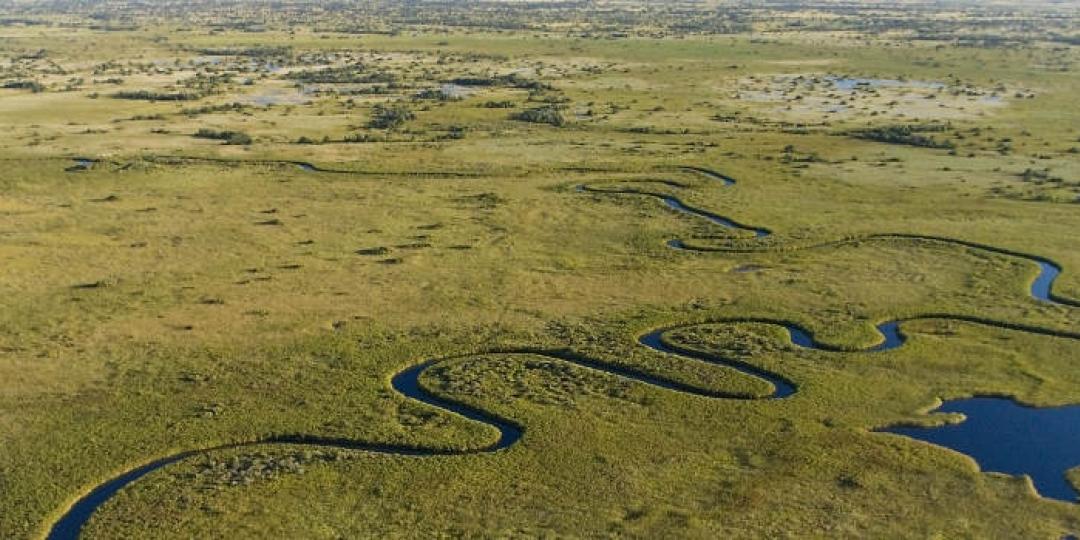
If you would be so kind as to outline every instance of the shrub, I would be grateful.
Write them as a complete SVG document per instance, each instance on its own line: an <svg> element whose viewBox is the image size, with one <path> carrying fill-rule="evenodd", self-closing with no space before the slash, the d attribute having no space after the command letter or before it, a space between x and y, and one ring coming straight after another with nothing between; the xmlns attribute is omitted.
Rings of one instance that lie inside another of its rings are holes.
<svg viewBox="0 0 1080 540"><path fill-rule="evenodd" d="M333 67L316 70L305 70L291 73L285 76L289 79L311 84L349 84L394 83L398 82L398 76L392 72L382 71L368 72L364 66L354 66Z"/></svg>
<svg viewBox="0 0 1080 540"><path fill-rule="evenodd" d="M415 114L409 109L403 105L387 106L380 104L374 107L372 118L368 123L368 127L378 129L394 129L399 127L406 122L415 118Z"/></svg>
<svg viewBox="0 0 1080 540"><path fill-rule="evenodd" d="M180 114L188 116L198 116L196 115L224 112L235 112L243 110L250 107L238 102L216 105L210 105L194 108L187 108L181 109Z"/></svg>
<svg viewBox="0 0 1080 540"><path fill-rule="evenodd" d="M206 128L201 128L193 135L198 138L221 140L230 145L247 145L251 144L253 140L248 134L237 131L224 130L220 131Z"/></svg>
<svg viewBox="0 0 1080 540"><path fill-rule="evenodd" d="M112 97L116 99L140 100L157 101L189 101L201 99L205 95L197 92L158 92L146 90L137 90L135 91L120 91L112 94Z"/></svg>
<svg viewBox="0 0 1080 540"><path fill-rule="evenodd" d="M954 144L949 141L939 141L930 136L921 135L922 132L940 132L945 130L944 126L938 125L896 125L855 130L848 132L848 135L856 138L888 143L931 148L950 149L954 148Z"/></svg>
<svg viewBox="0 0 1080 540"><path fill-rule="evenodd" d="M26 89L30 90L34 93L41 93L45 88L41 83L31 80L15 80L11 81L8 81L3 84L3 88L10 89Z"/></svg>
<svg viewBox="0 0 1080 540"><path fill-rule="evenodd" d="M511 118L515 120L533 123L549 124L558 127L565 125L565 120L559 110L551 106L543 107L528 109L512 114Z"/></svg>
<svg viewBox="0 0 1080 540"><path fill-rule="evenodd" d="M451 79L445 82L461 86L500 86L523 89L536 90L553 90L554 88L549 84L524 78L516 74L510 74L491 77L478 76L462 77Z"/></svg>

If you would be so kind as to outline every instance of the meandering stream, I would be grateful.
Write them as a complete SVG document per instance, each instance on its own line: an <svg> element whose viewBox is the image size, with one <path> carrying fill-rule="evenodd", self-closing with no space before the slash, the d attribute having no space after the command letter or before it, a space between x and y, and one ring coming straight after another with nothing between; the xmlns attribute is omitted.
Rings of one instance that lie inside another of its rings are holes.
<svg viewBox="0 0 1080 540"><path fill-rule="evenodd" d="M101 506L123 489L150 473L192 456L221 450L286 443L339 448L422 458L426 456L470 454L507 451L524 436L526 427L513 421L428 391L421 382L424 372L440 363L461 357L428 360L406 367L391 378L391 387L405 398L490 426L499 436L488 444L474 449L455 451L306 436L269 438L259 441L191 450L155 459L104 481L73 502L50 528L48 539L77 539L83 526ZM497 354L541 356L672 391L687 393L711 399L784 399L798 393L797 383L780 374L745 362L737 361L682 346L664 339L668 333L702 324L730 324L750 322L776 325L785 329L792 344L805 348L826 351L837 351L816 341L808 331L787 321L755 319L730 319L655 329L640 335L636 343L662 354L672 355L691 362L703 362L735 370L768 383L773 389L767 396L754 396L705 390L673 380L562 350L521 350L493 351ZM1028 465L1040 461L1040 456L1022 452L1018 446L1010 455L1018 465L1001 465L982 450L995 445L987 445L985 438L965 438L971 445L958 443L948 434L961 432L955 427L966 425L977 430L994 427L994 419L1004 414L998 400L979 398L945 406L941 409L968 412L972 420L946 428L895 428L888 430L951 447L974 456L985 467L1006 472L1031 474L1036 480L1036 485L1044 496L1064 498L1062 463L1069 463L1068 455L1080 456L1080 450L1064 453L1065 458L1042 464L1040 469ZM1052 292L1053 282L1060 273L1060 267L1044 258L948 238L894 234L873 236L945 242L1027 259L1039 264L1040 272L1030 287L1030 294L1039 300L1072 306L1079 305L1076 301L1055 296ZM734 220L684 204L681 200L666 194L632 190L608 190L580 185L579 190L595 194L633 194L658 198L673 210L704 219L717 226L751 232L756 239L772 234L768 229L743 225ZM1066 426L1074 426L1080 407L1075 407L1074 416L1063 416L1059 409L1026 409L1023 424L1051 436L1038 440L1057 445L1053 436ZM904 345L905 338L900 328L901 320L881 322L876 327L881 336L880 343L862 352L888 351ZM932 315L921 318L948 319L1078 339L1080 335L962 316ZM731 186L736 182L731 178L705 169L685 168ZM691 249L676 239L668 244L679 249ZM320 171L307 163L290 162L307 170ZM1074 429L1068 440L1072 442L1080 433ZM1080 441L1074 441L1069 448L1080 448ZM1020 436L1028 432L1013 430Z"/></svg>
<svg viewBox="0 0 1080 540"><path fill-rule="evenodd" d="M878 239L895 239L913 241L935 242L960 246L1027 260L1037 265L1039 271L1029 288L1029 294L1037 300L1070 307L1080 307L1080 301L1059 296L1052 292L1053 283L1061 273L1061 266L1047 258L980 243L940 236L905 233L878 233L856 238L824 242L800 247L795 249L811 249L836 246ZM576 191L599 195L635 195L656 198L672 210L705 220L710 223L724 228L752 233L754 238L763 238L772 235L771 229L745 225L731 218L686 204L676 197L667 194L637 189L606 189L584 184L576 186ZM768 251L769 247L755 248L717 248L692 246L679 239L671 239L666 242L669 247L687 251L749 253ZM681 167L682 170L693 172L721 182L725 186L732 186L736 182L731 177L699 167ZM682 188L681 184L668 181L660 181L669 187Z"/></svg>
<svg viewBox="0 0 1080 540"><path fill-rule="evenodd" d="M184 452L158 459L118 475L95 487L71 506L52 527L48 535L50 540L77 539L81 529L97 509L122 489L154 471L195 455L228 449L287 443L339 448L405 456L461 455L505 450L520 440L526 429L514 422L450 399L438 396L426 390L421 383L422 373L441 362L457 359L457 357L425 361L408 367L391 377L391 387L406 398L491 426L500 433L495 441L478 449L455 451L375 444L361 441L324 440L317 437L272 438L255 442L220 446ZM704 362L730 368L770 383L774 389L770 395L759 398L737 394L708 391L631 368L619 366L566 351L524 350L501 351L496 354L540 356L577 365L581 367L664 389L716 399L777 399L795 394L796 386L781 376L751 365L702 352L677 347L663 340L663 334L693 325L686 325L655 330L641 336L638 343L659 352L679 356L692 361ZM807 332L795 326L785 324L794 342L804 346L814 346L814 342ZM732 320L731 322L772 322Z"/></svg>

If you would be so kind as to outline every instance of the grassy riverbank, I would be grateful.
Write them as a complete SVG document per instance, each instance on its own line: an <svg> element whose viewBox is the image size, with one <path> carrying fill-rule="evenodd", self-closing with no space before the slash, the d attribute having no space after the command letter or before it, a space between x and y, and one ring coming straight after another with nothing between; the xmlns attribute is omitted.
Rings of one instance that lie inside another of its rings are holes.
<svg viewBox="0 0 1080 540"><path fill-rule="evenodd" d="M0 538L39 537L80 494L121 471L177 452L285 435L307 435L447 449L480 448L495 438L493 429L403 398L388 386L395 371L427 358L472 354L433 369L422 381L431 391L513 420L526 428L521 443L498 455L394 457L276 445L206 453L153 473L108 502L90 522L86 537L632 536L715 537L834 536L1053 537L1080 532L1078 506L1037 498L1023 479L984 474L965 456L871 429L895 423L936 421L920 414L943 398L1003 394L1040 407L1077 401L1080 341L939 319L903 323L909 344L885 353L803 351L789 346L775 326L717 324L676 335L680 345L719 352L778 373L798 384L796 396L775 402L696 398L537 357L480 353L521 347L561 349L698 387L763 396L768 383L727 369L654 353L633 343L646 330L678 324L758 317L796 322L828 346L854 351L877 343L876 323L931 314L974 317L1065 332L1080 332L1080 309L1032 300L1027 288L1039 269L1024 259L946 243L884 237L801 250L824 242L889 233L946 237L1052 259L1064 269L1053 292L1080 300L1076 73L1045 67L1076 63L1075 46L964 47L892 37L874 42L786 31L751 40L747 34L587 39L559 32L415 28L392 35L349 34L306 25L249 32L158 23L131 30L4 25L2 80L37 80L44 89L0 88L0 323ZM576 191L578 185L644 189L773 233L759 241L666 208L653 197ZM206 95L190 102L118 99L117 92L195 92ZM256 69L251 56L207 53L284 46L291 51ZM686 253L664 245L674 238L702 247L749 246L759 252ZM527 109L558 110L561 126L513 119ZM844 91L835 80L848 78L906 81ZM679 166L703 167L735 178L733 187ZM482 84L455 84L454 97L430 97L445 84L486 78ZM324 83L327 68L342 68L353 83ZM196 136L202 128L251 138ZM895 127L914 125L937 146ZM293 161L341 172L307 171Z"/></svg>

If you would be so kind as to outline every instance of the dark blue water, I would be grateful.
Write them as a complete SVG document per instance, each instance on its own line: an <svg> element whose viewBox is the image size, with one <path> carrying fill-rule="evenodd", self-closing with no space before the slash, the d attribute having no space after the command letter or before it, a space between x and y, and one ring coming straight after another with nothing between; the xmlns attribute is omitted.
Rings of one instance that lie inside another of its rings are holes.
<svg viewBox="0 0 1080 540"><path fill-rule="evenodd" d="M893 428L886 431L910 436L945 446L971 455L987 470L1032 476L1040 493L1045 496L1072 501L1077 497L1063 477L1064 471L1080 463L1080 434L1080 406L1044 409L1022 407L1009 400L990 398L978 398L947 403L939 411L964 413L970 418L962 424L935 428ZM461 451L375 444L361 441L324 439L312 436L284 436L251 443L242 443L180 453L146 464L100 484L79 500L54 524L48 536L49 540L77 540L81 529L97 509L123 488L151 472L191 456L217 450L266 444L287 443L343 448L387 454L414 456L454 455L503 450L519 441L525 432L521 426L490 413L428 393L418 384L422 373L440 361L430 360L404 369L391 379L392 388L406 397L493 427L500 433L496 442L478 449ZM787 378L757 366L663 343L661 336L674 328L654 330L640 337L639 344L658 352L728 367L770 383L775 389L767 398L780 399L796 394L797 386ZM730 399L756 399L751 396L701 390L685 384L646 374L631 368L615 366L564 351L515 351L574 363L580 366L667 389L711 398ZM763 319L725 322L755 322L778 325L786 329L793 345L816 350L827 350L804 329L794 324ZM885 351L901 346L905 340L896 320L877 325L884 341L866 351Z"/></svg>
<svg viewBox="0 0 1080 540"><path fill-rule="evenodd" d="M649 374L633 368L609 364L566 351L545 351L540 355L569 362L585 368L633 380L645 384L669 390L708 398L731 399L754 399L743 395L705 389L700 388L673 380ZM680 352L669 351L680 356L685 356ZM667 349L659 352L669 352ZM722 363L718 361L714 363Z"/></svg>
<svg viewBox="0 0 1080 540"><path fill-rule="evenodd" d="M1064 471L1080 463L1076 449L1080 447L1080 406L1033 410L1003 399L977 398L948 403L939 410L946 412L963 412L970 418L962 424L937 428L893 428L888 431L940 444L972 455L986 470L1031 475L1039 492L1045 496L1074 501L1077 495L1063 478ZM97 509L121 489L155 470L194 455L216 450L277 443L291 443L364 450L379 453L416 456L452 455L496 451L510 447L523 437L523 428L512 422L466 405L429 394L419 386L420 375L438 361L432 360L406 368L392 378L391 387L406 397L493 427L501 434L496 442L476 450L457 451L373 444L361 441L323 439L312 436L290 436L180 453L154 461L122 474L95 487L68 509L52 527L48 536L49 540L76 539L82 527ZM640 344L659 352L725 366L769 382L775 388L769 398L784 398L797 392L796 385L782 376L749 364L664 344L661 337L669 328L648 333L639 339ZM659 387L706 397L729 399L752 399L751 397L705 391L631 369L606 364L571 353L545 351L518 351L553 358ZM647 195L659 198L672 209L706 219L720 226L754 232L755 237L768 236L770 230L745 226L727 218L685 205L675 197L645 192L592 190L578 185L577 191ZM1060 267L1044 259L949 239L939 239L997 252L1024 257L1039 263L1041 272L1031 287L1031 295L1040 300L1072 304L1054 299L1050 293L1053 281L1060 273ZM901 346L905 340L896 320L877 325L884 340L867 351L886 351ZM798 326L780 321L751 321L779 325L787 330L792 343L801 347L820 350L829 350L815 341L810 333ZM708 170L690 168L731 185L735 180ZM306 162L292 162L305 171L324 171ZM80 167L91 167L96 161L81 158L76 160ZM686 248L678 239L667 243L674 248ZM958 318L970 322L990 324L982 321Z"/></svg>
<svg viewBox="0 0 1080 540"><path fill-rule="evenodd" d="M899 327L900 321L889 321L879 324L876 328L883 338L881 342L874 346L863 350L863 352L877 352L890 350L900 347L906 341ZM803 348L826 351L835 351L835 349L818 343L807 330L791 323L775 321L760 321L772 324L777 324L786 329L793 344Z"/></svg>
<svg viewBox="0 0 1080 540"><path fill-rule="evenodd" d="M1080 307L1080 300L1071 299L1053 295L1052 290L1056 278L1060 275L1062 270L1060 266L1048 259L1038 256L985 244L946 237L903 234L872 235L879 238L903 238L915 240L930 240L950 244L957 245L1010 257L1021 258L1036 263L1039 268L1039 273L1029 289L1029 295L1038 300L1059 305L1073 307Z"/></svg>
<svg viewBox="0 0 1080 540"><path fill-rule="evenodd" d="M695 167L684 167L681 169L688 171L695 172L712 179L721 181L724 186L731 186L735 184L736 180L728 176L718 172L707 169Z"/></svg>
<svg viewBox="0 0 1080 540"><path fill-rule="evenodd" d="M818 349L819 347L811 335L804 329L789 323L782 325L787 331L792 343L800 347L812 349Z"/></svg>
<svg viewBox="0 0 1080 540"><path fill-rule="evenodd" d="M1080 464L1080 405L1046 408L1034 408L1021 405L1009 399L982 397L946 402L934 412L961 412L968 418L961 423L932 428L908 427L894 427L883 431L904 435L945 447L968 455L977 461L983 470L1017 475L1028 474L1041 496L1077 503L1078 493L1067 480L1064 472Z"/></svg>
<svg viewBox="0 0 1080 540"><path fill-rule="evenodd" d="M193 453L182 453L155 461L125 473L94 488L91 492L80 499L54 524L47 536L48 540L73 540L77 539L82 528L99 506L103 504L125 486L134 482L151 472L187 457Z"/></svg>
<svg viewBox="0 0 1080 540"><path fill-rule="evenodd" d="M788 397L796 392L796 384L779 375L746 363L725 359L717 356L679 347L673 347L666 344L662 341L662 336L668 329L661 329L641 336L638 341L642 345L659 352L698 360L727 367L748 375L762 379L773 385L775 391L767 397L776 399Z"/></svg>
<svg viewBox="0 0 1080 540"><path fill-rule="evenodd" d="M48 540L76 540L83 527L97 509L125 487L154 471L191 456L221 450L280 443L299 444L367 451L375 453L410 456L459 455L503 450L515 444L522 438L524 431L522 427L508 420L461 403L435 396L422 388L418 382L423 372L442 360L431 360L409 367L397 373L390 381L394 390L409 398L490 426L498 430L499 436L496 442L478 449L461 451L380 444L344 439L325 439L314 436L282 436L250 443L241 443L179 453L144 465L122 474L95 487L85 496L76 501L53 526L48 535ZM631 368L615 366L564 351L509 351L547 357L576 364L582 367L634 380L638 382L672 390L711 398L730 399L753 399L746 396L701 390L685 384L646 374ZM731 367L744 373L762 378L773 384L776 390L771 397L785 397L795 392L794 385L782 377L746 364L726 360L702 353L668 347L660 342L660 335L666 330L659 330L641 337L641 344L660 352Z"/></svg>
<svg viewBox="0 0 1080 540"><path fill-rule="evenodd" d="M1032 284L1030 292L1033 297L1043 301L1057 303L1051 296L1051 290L1054 282L1061 272L1061 268L1052 262L1041 260L1036 260L1040 268L1040 273Z"/></svg>
<svg viewBox="0 0 1080 540"><path fill-rule="evenodd" d="M671 346L663 342L662 335L671 329L659 329L639 337L639 344L659 352L685 357L728 367L771 383L775 389L769 398L785 398L797 392L797 385L785 377L753 365L699 352L681 347ZM818 343L808 331L792 323L765 319L728 320L724 323L737 323L741 322L769 324L780 326L787 331L791 343L802 348L827 351L831 349ZM900 329L898 321L890 321L878 325L877 329L883 335L883 342L864 351L868 352L886 351L897 348L906 341Z"/></svg>
<svg viewBox="0 0 1080 540"><path fill-rule="evenodd" d="M1064 476L1065 471L1080 464L1080 406L1044 409L1023 407L1010 400L990 398L976 398L947 403L939 410L943 412L962 412L969 418L964 423L937 428L894 428L887 431L914 437L971 455L986 470L1015 474L1029 474L1041 496L1076 502L1077 493ZM1062 269L1048 260L987 246L975 245L946 238L942 240L1029 259L1037 263L1041 270L1029 289L1031 296L1037 300L1072 306L1071 301L1054 298L1051 294L1053 284ZM675 210L703 218L723 227L754 231L756 237L768 236L769 230L748 227L718 215L688 206L675 197L653 194ZM795 393L795 386L778 375L744 364L721 362L730 367L768 381L777 389L772 397L780 398ZM887 321L876 326L884 340L866 351L887 351L902 346L906 342L898 321ZM825 349L805 330L789 323L778 322L788 331L792 343L801 347L819 350ZM662 352L687 355L692 351L670 349L660 341L660 331L641 338L641 343ZM675 249L687 249L682 240L672 239L666 245Z"/></svg>
<svg viewBox="0 0 1080 540"><path fill-rule="evenodd" d="M577 185L576 190L580 192L586 192L616 194L643 195L658 198L667 206L676 211L707 220L711 223L730 229L747 231L753 233L755 238L769 236L772 232L765 228L748 226L726 217L688 205L676 197L662 194L635 190L607 190L590 188L584 185ZM706 169L694 167L684 167L681 169L701 174L712 179L721 181L724 186L731 186L737 183L734 179L720 173ZM679 249L686 249L681 241L673 240L668 242L669 246ZM675 187L681 187L678 183L671 182L664 182Z"/></svg>
<svg viewBox="0 0 1080 540"><path fill-rule="evenodd" d="M392 387L401 394L410 398L443 410L454 412L466 418L495 427L500 433L499 439L493 444L481 450L492 451L504 449L516 443L523 436L523 429L518 425L493 415L459 403L437 397L420 388L419 379L422 373L436 363L433 359L429 361L410 367L400 372L392 378L391 383Z"/></svg>
<svg viewBox="0 0 1080 540"><path fill-rule="evenodd" d="M894 349L902 345L906 341L899 327L899 321L889 321L878 325L877 329L882 335L885 340L868 350L872 351L884 351Z"/></svg>
<svg viewBox="0 0 1080 540"><path fill-rule="evenodd" d="M725 217L687 205L677 198L671 196L653 195L658 197L669 207L677 211L704 219L714 224L727 228L752 232L757 239L772 234L768 229L747 226Z"/></svg>

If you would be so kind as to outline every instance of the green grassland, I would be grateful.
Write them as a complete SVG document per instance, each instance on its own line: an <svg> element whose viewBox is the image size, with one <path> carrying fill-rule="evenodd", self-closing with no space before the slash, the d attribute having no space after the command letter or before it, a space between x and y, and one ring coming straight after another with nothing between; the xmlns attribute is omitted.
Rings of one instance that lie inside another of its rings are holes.
<svg viewBox="0 0 1080 540"><path fill-rule="evenodd" d="M152 473L103 506L83 533L88 538L151 537L1059 537L1080 532L1080 506L1037 497L1026 479L982 473L968 456L873 430L890 424L946 421L925 412L944 399L990 394L1041 406L1075 403L1080 395L1080 340L934 318L902 323L910 342L883 354L857 351L879 341L875 323L931 315L974 317L1076 334L1080 309L1036 301L1026 293L1038 270L1031 261L948 243L868 236L889 233L953 238L1051 259L1064 268L1053 292L1080 299L1077 74L1044 67L1080 61L1075 46L953 47L900 39L860 40L789 34L588 39L549 32L436 31L422 27L394 35L356 35L322 31L212 32L165 23L131 32L4 26L2 80L32 77L47 89L0 91L0 499L0 538L39 538L79 495L123 470L178 452L294 434L456 450L482 448L497 436L491 428L407 399L389 389L390 375L425 358L455 357L424 374L424 388L524 425L521 443L498 453L413 458L287 445L264 445L205 453ZM491 353L519 348L561 349L705 389L764 397L769 384L735 371L644 350L633 341L648 329L700 322L666 337L677 344L746 361L797 382L799 393L786 400L718 400L686 395L530 354ZM290 63L281 72L241 73L197 101L117 100L116 91L169 91L208 67L192 67L203 49L290 46ZM822 78L834 75L941 82L986 96L885 88L840 98L823 83L800 90L802 103L849 101L842 112L745 98L799 75ZM403 87L387 94L320 93L297 88L289 73L334 65L333 53L397 75ZM671 211L651 196L576 191L581 186L672 194L689 204L774 233L762 241ZM443 80L510 73L551 86L538 91L504 85L471 87L463 99L417 100L410 96ZM951 149L892 144L848 136L861 128L932 123ZM750 317L792 321L838 352L798 350L772 325L724 322ZM376 105L401 100L416 116L394 130L371 128ZM562 127L513 120L512 113L553 103L561 107ZM192 137L201 128L246 132L251 145ZM67 73L51 74L41 61L12 60L40 48ZM109 60L168 65L174 70L101 68ZM729 187L683 166L717 170L738 180ZM716 252L676 251L664 244L673 237ZM265 95L290 98L267 106L246 100ZM933 107L896 105L913 94ZM98 161L72 171L74 156Z"/></svg>

